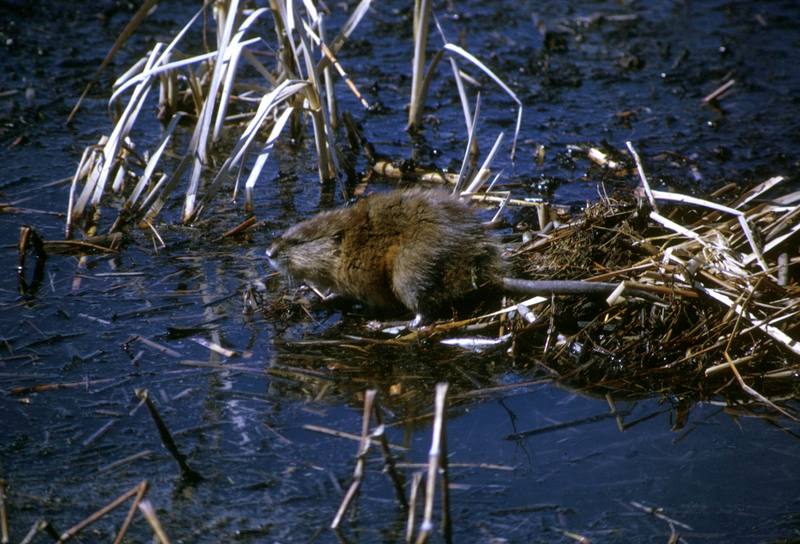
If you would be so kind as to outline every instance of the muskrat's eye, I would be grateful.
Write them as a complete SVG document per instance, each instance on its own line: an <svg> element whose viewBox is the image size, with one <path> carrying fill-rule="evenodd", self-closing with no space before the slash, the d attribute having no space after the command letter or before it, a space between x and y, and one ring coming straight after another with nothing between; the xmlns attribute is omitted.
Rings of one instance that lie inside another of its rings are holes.
<svg viewBox="0 0 800 544"><path fill-rule="evenodd" d="M284 240L284 245L291 248L302 244L304 241L299 239L291 238L293 239L288 239Z"/></svg>

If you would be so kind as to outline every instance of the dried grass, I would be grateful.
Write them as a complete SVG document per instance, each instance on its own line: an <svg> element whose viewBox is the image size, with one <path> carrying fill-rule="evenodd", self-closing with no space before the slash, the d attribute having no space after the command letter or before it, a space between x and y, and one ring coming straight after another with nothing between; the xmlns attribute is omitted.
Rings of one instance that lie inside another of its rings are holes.
<svg viewBox="0 0 800 544"><path fill-rule="evenodd" d="M799 195L791 195L779 201L760 200L765 189L777 184L773 180L738 195L723 206L683 195L653 191L653 198L661 201L660 213L652 210L645 199L605 199L588 207L583 216L517 250L512 260L529 275L540 279L569 278L659 287L662 293L658 302L633 297L617 299L601 305L591 301L567 306L556 300L539 315L555 315L560 327L548 332L550 349L524 341L518 347L544 362L570 382L624 395L692 389L708 396L734 383L757 401L772 404L748 384L757 383L768 392L792 387L790 382L780 380L800 371L800 300L798 243ZM519 328L518 341L541 325L541 321Z"/></svg>

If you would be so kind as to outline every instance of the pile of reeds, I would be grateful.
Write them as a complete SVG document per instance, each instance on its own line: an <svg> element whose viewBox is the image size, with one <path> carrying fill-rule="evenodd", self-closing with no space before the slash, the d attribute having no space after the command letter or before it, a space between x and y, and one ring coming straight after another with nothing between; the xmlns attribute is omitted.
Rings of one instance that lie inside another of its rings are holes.
<svg viewBox="0 0 800 544"><path fill-rule="evenodd" d="M511 259L531 277L619 282L621 287L604 301L588 300L576 305L575 298L536 299L547 308L528 318L530 323L517 332L517 352L527 352L548 366L559 377L581 386L625 394L696 390L705 396L721 392L734 383L751 396L776 408L764 395L791 389L800 373L800 258L798 233L800 226L800 191L769 199L764 197L785 179L778 176L742 193L733 183L713 193L712 198L728 202L723 205L699 198L648 189L639 198L615 199L606 197L588 207L583 216L543 234L518 249Z"/></svg>

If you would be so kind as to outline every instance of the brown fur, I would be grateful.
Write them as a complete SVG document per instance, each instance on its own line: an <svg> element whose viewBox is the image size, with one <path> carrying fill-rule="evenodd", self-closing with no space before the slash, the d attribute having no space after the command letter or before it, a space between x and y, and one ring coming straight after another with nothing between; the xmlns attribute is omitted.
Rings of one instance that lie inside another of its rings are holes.
<svg viewBox="0 0 800 544"><path fill-rule="evenodd" d="M290 228L276 240L267 252L272 264L291 278L304 281L318 289L353 298L374 309L390 309L403 306L419 315L430 316L441 312L477 288L497 284L501 274L502 263L498 246L467 205L441 190L397 190L372 195L349 207L321 213Z"/></svg>

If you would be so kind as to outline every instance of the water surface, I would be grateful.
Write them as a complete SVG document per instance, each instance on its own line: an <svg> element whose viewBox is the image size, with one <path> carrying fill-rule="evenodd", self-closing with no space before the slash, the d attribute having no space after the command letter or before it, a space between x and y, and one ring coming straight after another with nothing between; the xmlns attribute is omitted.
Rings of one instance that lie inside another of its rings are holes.
<svg viewBox="0 0 800 544"><path fill-rule="evenodd" d="M242 295L247 285L268 275L262 253L276 232L318 210L342 203L345 183L321 189L308 147L281 146L257 186L256 216L264 223L245 238L220 240L220 235L243 220L241 204L224 201L197 226L174 226L180 203L167 209L158 228L168 247L156 250L149 232L136 232L124 250L115 255L49 256L39 289L21 296L14 272L19 225L30 224L47 239L62 238L68 186L48 183L71 175L84 148L110 129L104 107L110 81L155 41L171 36L197 8L191 3L162 5L100 81L72 127L62 124L84 84L130 15L129 6L109 2L97 8L52 1L45 6L6 3L0 23L4 46L0 134L0 199L25 210L0 213L0 259L6 270L0 281L0 478L5 479L12 541L19 541L42 516L63 531L143 479L167 533L175 542L255 542L336 541L327 528L350 481L358 443L307 429L313 425L359 434L363 390L378 386L391 443L402 446L401 462L425 463L430 440L433 387L438 380L451 383L452 408L447 429L455 541L567 542L566 530L600 542L666 542L671 524L634 506L660 508L687 542L784 542L800 538L797 424L774 416L756 417L748 407L726 407L723 397L696 404L668 392L616 404L629 426L621 432L605 401L552 384L531 385L470 397L470 390L540 380L542 372L502 350L476 356L430 342L395 348L340 340L369 334L361 317L314 305L309 315L281 303L286 286L271 278L263 312L245 313ZM607 176L569 146L603 145L620 150L631 139L644 158L656 186L701 193L726 181L746 184L797 171L799 78L793 57L800 43L798 4L791 2L618 3L573 1L436 4L447 35L496 68L523 100L525 114L516 163L503 153L504 183L519 195L542 195L577 208L596 197L600 181L609 189L635 186L636 179ZM425 133L414 144L404 130L411 58L409 5L379 2L341 55L351 76L381 112L364 113L342 87L342 106L353 112L378 150L392 158L458 164L466 141L460 107L445 69L432 87ZM356 515L344 524L345 538L364 542L403 541L404 519L377 453L371 456ZM513 103L484 79L480 145L486 150L501 129L510 137L516 113ZM186 483L134 392L146 387L201 482ZM125 515L118 511L85 534L84 542L108 540ZM730 77L738 82L716 109L701 105L701 99ZM136 138L155 139L160 128L154 117L144 116ZM215 341L236 353L226 359L196 341ZM150 541L149 528L138 518L131 541ZM332 5L331 26L344 19L341 7ZM547 149L542 166L532 160L539 144ZM40 392L20 389L42 384L62 384ZM530 430L541 431L513 441L507 435ZM677 423L689 404L688 420Z"/></svg>

